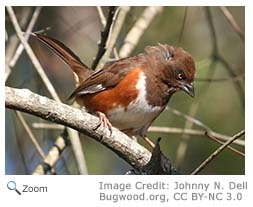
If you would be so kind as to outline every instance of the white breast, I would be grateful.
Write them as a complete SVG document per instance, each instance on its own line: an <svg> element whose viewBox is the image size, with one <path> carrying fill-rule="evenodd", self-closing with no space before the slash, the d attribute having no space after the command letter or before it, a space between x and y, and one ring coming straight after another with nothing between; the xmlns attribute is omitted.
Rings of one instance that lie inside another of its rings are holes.
<svg viewBox="0 0 253 207"><path fill-rule="evenodd" d="M140 76L139 80L136 85L136 89L140 92L136 99L131 102L130 103L127 108L120 106L110 111L107 115L107 116L112 124L116 127L122 130L125 129L133 129L138 134L145 135L142 133L146 133L147 128L148 128L154 119L164 108L164 107L155 106L155 107L148 104L146 97L147 97L146 90L146 77L143 71L140 75Z"/></svg>

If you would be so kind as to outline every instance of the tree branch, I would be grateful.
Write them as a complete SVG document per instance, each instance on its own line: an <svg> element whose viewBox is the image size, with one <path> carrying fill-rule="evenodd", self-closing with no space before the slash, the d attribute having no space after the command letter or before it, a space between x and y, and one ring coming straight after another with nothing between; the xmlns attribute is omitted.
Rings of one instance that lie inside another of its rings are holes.
<svg viewBox="0 0 253 207"><path fill-rule="evenodd" d="M53 98L55 100L59 102L60 102L60 99L54 87L47 76L41 65L30 46L27 41L23 35L15 14L14 11L11 6L7 6L9 7L6 7L10 17L10 19L12 23L17 35L21 42L24 47L27 54L34 66L34 67L40 76L47 89ZM73 150L75 151L75 155L79 154L80 155L84 153L82 153L82 149L78 144L74 144L79 141L77 140L77 136L73 137L71 132L70 133L70 138L72 145ZM78 167L80 169L82 168L84 159L81 158L85 156L83 154L82 157L78 156L74 156L77 161ZM86 168L83 168L80 173L84 173L87 171ZM80 166L79 163L83 163ZM72 130L66 129L70 131Z"/></svg>
<svg viewBox="0 0 253 207"><path fill-rule="evenodd" d="M7 108L18 110L37 116L43 119L67 126L79 131L100 142L103 132L103 128L99 127L95 132L94 130L99 120L98 118L83 111L58 102L52 100L34 93L27 89L16 89L9 87L5 87L5 104ZM101 143L116 153L122 158L135 168L138 169L142 168L149 160L151 156L150 152L142 146L114 127L110 137L110 132L107 130Z"/></svg>
<svg viewBox="0 0 253 207"><path fill-rule="evenodd" d="M8 12L14 28L19 39L23 45L27 54L29 57L31 61L41 78L47 89L51 95L55 100L60 101L60 99L53 86L49 80L47 76L40 63L36 57L33 51L23 35L23 33L18 22L13 9L11 6L7 6L6 8Z"/></svg>
<svg viewBox="0 0 253 207"><path fill-rule="evenodd" d="M66 147L70 144L69 140L67 140L67 132L66 128L65 128L62 134L58 137L57 138L52 148L51 148L46 156L41 163L37 166L32 174L35 175L43 175L52 170L56 163L59 159L61 154Z"/></svg>
<svg viewBox="0 0 253 207"><path fill-rule="evenodd" d="M226 142L222 145L216 150L205 160L190 174L195 175L197 174L202 170L216 157L225 149L233 142L237 139L244 135L245 134L245 130L243 130L241 131L232 137Z"/></svg>
<svg viewBox="0 0 253 207"><path fill-rule="evenodd" d="M230 136L212 131L213 132L208 132L205 130L190 129L171 127L165 127L155 126L151 126L148 130L148 132L153 133L151 132L160 133L180 134L187 134L193 136L194 134L194 138L202 136L212 136L222 141L226 141L231 138L230 137ZM63 130L64 128L64 126L56 124L46 123L41 123L35 122L31 124L34 129L38 129L57 130ZM245 146L245 141L243 140L236 140L232 143L240 146Z"/></svg>
<svg viewBox="0 0 253 207"><path fill-rule="evenodd" d="M119 12L116 19L109 38L106 44L107 49L102 58L101 58L97 67L97 70L99 70L103 68L106 62L108 62L108 60L110 57L112 51L115 45L117 39L120 33L122 27L125 21L126 16L130 9L130 6L121 6L123 7L119 7Z"/></svg>
<svg viewBox="0 0 253 207"><path fill-rule="evenodd" d="M119 52L119 54L120 58L124 58L129 56L136 46L139 41L141 37L149 26L153 20L156 16L158 14L162 12L163 8L162 6L150 6L146 8L145 9L140 17L128 33L124 41L124 45L121 48Z"/></svg>
<svg viewBox="0 0 253 207"><path fill-rule="evenodd" d="M88 174L88 170L84 154L78 132L77 131L70 128L66 128L67 132L68 133L72 148L73 148L73 152L76 159L78 169L81 175L86 175Z"/></svg>
<svg viewBox="0 0 253 207"><path fill-rule="evenodd" d="M35 136L27 123L24 118L21 112L17 111L16 110L16 114L21 123L29 137L34 146L41 158L45 159L45 157L46 157L44 152L43 151L43 150L39 144Z"/></svg>
<svg viewBox="0 0 253 207"><path fill-rule="evenodd" d="M98 46L99 49L98 50L95 58L92 64L91 68L94 70L97 66L97 65L104 54L106 50L106 43L108 39L111 28L113 23L113 19L115 12L115 6L111 6L109 7L108 16L106 22L106 24L103 30L102 32L101 30L101 38L100 42Z"/></svg>
<svg viewBox="0 0 253 207"><path fill-rule="evenodd" d="M214 67L217 62L221 63L232 78L236 77L237 75L233 68L231 66L228 61L227 61L220 55L218 47L218 40L216 34L215 28L212 15L211 8L207 7L205 7L206 15L210 29L213 46L211 57L213 60L209 68L210 71L208 75L209 79L213 75L215 70L212 70L213 65ZM244 92L242 85L237 81L233 82L233 83L237 91L239 96L242 103L243 108L245 107ZM202 91L206 91L206 88L202 87ZM215 69L215 67L213 68L214 69Z"/></svg>
<svg viewBox="0 0 253 207"><path fill-rule="evenodd" d="M31 33L36 23L40 13L42 9L42 8L43 7L39 6L37 7L36 7L29 23L26 30L24 38L25 38L27 42L30 36L30 32ZM10 61L9 65L12 69L14 67L19 58L23 51L24 47L22 44L21 42L16 50L14 55Z"/></svg>
<svg viewBox="0 0 253 207"><path fill-rule="evenodd" d="M6 64L5 71L5 81L7 80L11 72L11 68L10 68L9 64L19 44L19 40L17 36L14 34L12 34L8 35L7 31L8 33L7 26L6 29L6 33L8 36L8 40L6 42L5 59L5 66ZM30 7L26 7L21 10L19 21L20 27L24 28L29 20L30 16L32 12L32 8Z"/></svg>
<svg viewBox="0 0 253 207"><path fill-rule="evenodd" d="M237 23L235 19L228 9L224 6L220 6L220 9L226 18L229 23L232 27L235 32L239 35L240 39L244 42L244 35L241 29Z"/></svg>

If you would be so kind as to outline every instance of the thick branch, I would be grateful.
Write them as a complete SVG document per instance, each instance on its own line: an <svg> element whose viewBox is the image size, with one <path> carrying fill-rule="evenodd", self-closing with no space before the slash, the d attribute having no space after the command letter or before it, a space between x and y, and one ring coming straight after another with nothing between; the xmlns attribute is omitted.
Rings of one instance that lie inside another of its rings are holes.
<svg viewBox="0 0 253 207"><path fill-rule="evenodd" d="M52 100L34 93L27 89L16 89L9 87L5 87L5 104L7 108L18 110L31 114L50 121L70 127L76 130L89 136L99 142L103 133L103 129L99 128L95 131L93 130L96 126L98 122L98 118L83 111L58 102ZM109 148L117 154L131 165L137 169L139 169L146 164L149 160L151 156L150 152L116 128L113 128L112 134L110 137L110 133L108 130L105 134L102 144Z"/></svg>

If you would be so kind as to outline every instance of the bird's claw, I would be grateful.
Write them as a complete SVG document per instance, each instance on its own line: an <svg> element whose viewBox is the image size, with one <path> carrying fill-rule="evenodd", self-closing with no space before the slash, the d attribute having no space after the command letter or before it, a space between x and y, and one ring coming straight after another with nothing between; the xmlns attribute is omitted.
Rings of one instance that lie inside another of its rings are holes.
<svg viewBox="0 0 253 207"><path fill-rule="evenodd" d="M105 137L106 133L106 129L109 129L110 133L110 137L112 134L112 125L104 113L100 112L96 112L97 116L99 117L99 121L97 125L93 128L94 131L98 129L101 125L103 128L103 132L101 137L101 141L100 139L101 143Z"/></svg>

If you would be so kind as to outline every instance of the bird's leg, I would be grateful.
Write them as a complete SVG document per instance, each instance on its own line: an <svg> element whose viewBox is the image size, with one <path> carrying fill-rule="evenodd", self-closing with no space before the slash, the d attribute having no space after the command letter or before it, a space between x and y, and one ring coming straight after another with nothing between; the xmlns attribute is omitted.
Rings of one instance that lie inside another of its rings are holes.
<svg viewBox="0 0 253 207"><path fill-rule="evenodd" d="M150 146L151 146L152 149L155 148L155 144L145 135L143 138L146 143Z"/></svg>
<svg viewBox="0 0 253 207"><path fill-rule="evenodd" d="M99 121L97 125L94 129L94 130L98 129L102 124L103 130L103 132L101 140L102 141L105 135L106 129L108 128L110 132L110 137L112 134L112 125L104 113L97 111L96 114L99 118Z"/></svg>

